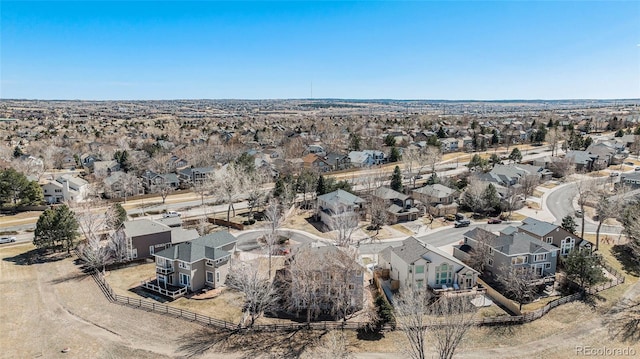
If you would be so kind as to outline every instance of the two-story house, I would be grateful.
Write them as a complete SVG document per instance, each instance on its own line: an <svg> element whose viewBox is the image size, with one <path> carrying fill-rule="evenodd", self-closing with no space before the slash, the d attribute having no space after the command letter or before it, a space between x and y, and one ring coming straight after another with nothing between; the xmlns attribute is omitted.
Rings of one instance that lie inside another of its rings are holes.
<svg viewBox="0 0 640 359"><path fill-rule="evenodd" d="M484 265L487 272L495 278L505 277L509 271L520 271L527 270L534 274L537 280L554 280L559 249L551 244L540 241L526 233L513 230L503 231L498 235L480 228L475 228L463 234L464 240L463 244L454 246L454 256L464 261L468 260L472 252L482 246L488 246L488 250L483 252L488 256Z"/></svg>
<svg viewBox="0 0 640 359"><path fill-rule="evenodd" d="M334 171L343 170L351 168L350 156L336 153L328 153L324 158L325 162L329 164Z"/></svg>
<svg viewBox="0 0 640 359"><path fill-rule="evenodd" d="M385 156L384 152L375 150L366 150L362 151L352 151L348 154L351 166L360 168L364 167L368 167L381 164L385 162Z"/></svg>
<svg viewBox="0 0 640 359"><path fill-rule="evenodd" d="M438 183L439 184L428 185L412 191L413 197L427 206L429 213L434 216L443 216L447 214L452 214L457 212L458 204L455 202L460 194L458 190L450 188Z"/></svg>
<svg viewBox="0 0 640 359"><path fill-rule="evenodd" d="M322 222L328 226L332 225L334 216L343 216L352 215L358 220L366 214L364 208L366 201L361 198L341 189L317 197L316 215Z"/></svg>
<svg viewBox="0 0 640 359"><path fill-rule="evenodd" d="M174 189L179 187L179 180L178 176L174 173L159 174L149 170L146 170L141 177L144 187L148 190L152 190L155 186L164 185L168 185L169 187Z"/></svg>
<svg viewBox="0 0 640 359"><path fill-rule="evenodd" d="M178 171L178 176L180 181L187 186L198 185L203 183L206 179L214 174L214 167L190 167Z"/></svg>
<svg viewBox="0 0 640 359"><path fill-rule="evenodd" d="M372 195L373 197L372 201L382 203L386 208L390 224L394 224L400 222L412 221L418 219L420 212L414 205L414 201L412 197L406 195L387 187L380 187L374 191Z"/></svg>
<svg viewBox="0 0 640 359"><path fill-rule="evenodd" d="M143 287L174 299L189 292L197 292L206 287L217 288L224 285L229 271L229 264L237 239L230 233L223 231L213 233L185 242L179 243L154 254L156 266L156 276L154 280L143 283Z"/></svg>
<svg viewBox="0 0 640 359"><path fill-rule="evenodd" d="M321 157L316 154L311 153L306 155L302 158L303 167L305 168L314 170L320 173L327 172L332 170L332 166L322 157Z"/></svg>
<svg viewBox="0 0 640 359"><path fill-rule="evenodd" d="M66 174L58 177L54 180L45 180L39 184L42 188L45 202L51 204L66 202L71 201L76 202L80 202L87 198L89 190L89 183L83 179L70 174Z"/></svg>
<svg viewBox="0 0 640 359"><path fill-rule="evenodd" d="M309 309L314 312L314 317L320 314L342 317L348 313L362 309L364 302L364 268L350 255L336 246L330 245L319 245L314 243L298 246L286 260L284 268L277 271L274 282L280 290L283 304L282 310L295 315L302 315Z"/></svg>
<svg viewBox="0 0 640 359"><path fill-rule="evenodd" d="M567 256L573 249L578 247L591 249L591 243L568 231L560 226L528 217L523 220L521 226L517 227L517 231L526 233L541 241L551 244L560 249L560 256Z"/></svg>
<svg viewBox="0 0 640 359"><path fill-rule="evenodd" d="M130 221L125 221L122 228L127 242L127 248L130 260L141 258L145 258L153 256L156 252L164 249L171 245L171 228L164 224L160 223L148 218L143 218Z"/></svg>
<svg viewBox="0 0 640 359"><path fill-rule="evenodd" d="M447 291L469 290L475 287L479 273L458 259L430 244L421 241L413 237L409 237L403 241L402 245L398 247L388 247L379 253L379 264L389 271L389 276L392 282L392 288L397 287L400 291L403 287L412 286L417 289L428 288L438 294Z"/></svg>

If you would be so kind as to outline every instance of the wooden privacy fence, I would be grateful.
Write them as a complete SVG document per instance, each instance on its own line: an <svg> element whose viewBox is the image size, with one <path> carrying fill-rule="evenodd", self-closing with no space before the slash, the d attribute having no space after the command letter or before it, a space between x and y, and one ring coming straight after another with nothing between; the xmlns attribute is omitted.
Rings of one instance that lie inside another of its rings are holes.
<svg viewBox="0 0 640 359"><path fill-rule="evenodd" d="M109 301L130 307L175 317L226 330L236 330L245 329L238 324L210 317L187 310L174 307L152 301L115 294L100 271L93 270L92 276L101 290ZM495 317L476 318L475 324L481 326L520 324L531 322L540 318L557 306L580 299L583 293L576 293L571 295L559 298L548 303L543 307L534 311L519 315L510 316L506 315ZM359 330L369 328L370 323L365 322L322 321L309 323L265 324L255 324L251 330L262 331L293 331L302 329L325 330L335 329L346 330ZM591 288L587 291L592 294L625 282L625 278L612 268L606 265L605 269L617 279L599 286ZM392 326L386 325L384 330L393 330ZM375 285L379 285L377 280Z"/></svg>

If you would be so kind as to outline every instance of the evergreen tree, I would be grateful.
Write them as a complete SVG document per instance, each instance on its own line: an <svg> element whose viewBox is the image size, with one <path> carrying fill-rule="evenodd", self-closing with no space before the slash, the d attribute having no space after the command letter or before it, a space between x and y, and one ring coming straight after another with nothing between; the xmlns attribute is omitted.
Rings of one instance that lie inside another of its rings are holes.
<svg viewBox="0 0 640 359"><path fill-rule="evenodd" d="M23 152L19 146L15 146L13 153L13 157L16 158L17 158L23 155Z"/></svg>
<svg viewBox="0 0 640 359"><path fill-rule="evenodd" d="M351 133L349 136L349 142L350 144L349 149L352 151L360 151L361 149L361 137L356 133Z"/></svg>
<svg viewBox="0 0 640 359"><path fill-rule="evenodd" d="M316 191L318 196L328 193L325 186L325 181L323 176L321 175L320 175L317 182Z"/></svg>
<svg viewBox="0 0 640 359"><path fill-rule="evenodd" d="M399 166L395 166L392 176L391 181L390 188L398 192L402 192L403 187L402 182L402 175Z"/></svg>
<svg viewBox="0 0 640 359"><path fill-rule="evenodd" d="M499 208L500 204L500 198L494 185L490 183L485 189L483 193L483 201L486 207L485 210L488 212L495 212Z"/></svg>
<svg viewBox="0 0 640 359"><path fill-rule="evenodd" d="M62 205L53 209L48 209L39 217L34 234L33 244L38 248L51 249L59 245L69 253L74 244L74 240L78 235L78 223L73 213L66 205Z"/></svg>
<svg viewBox="0 0 640 359"><path fill-rule="evenodd" d="M573 249L563 261L563 265L565 270L566 278L571 281L579 285L584 291L594 285L606 280L601 267L599 257L593 256L588 250L582 249Z"/></svg>
<svg viewBox="0 0 640 359"><path fill-rule="evenodd" d="M440 138L446 138L447 136L447 135L443 127L442 126L438 129L437 133L437 137Z"/></svg>
<svg viewBox="0 0 640 359"><path fill-rule="evenodd" d="M552 119L550 119L547 125L548 128L550 128L554 127L554 123Z"/></svg>
<svg viewBox="0 0 640 359"><path fill-rule="evenodd" d="M562 220L561 228L562 227L563 228L571 233L575 234L576 229L577 225L572 215L566 215Z"/></svg>
<svg viewBox="0 0 640 359"><path fill-rule="evenodd" d="M640 135L640 126L639 126L635 128L634 134L636 135Z"/></svg>
<svg viewBox="0 0 640 359"><path fill-rule="evenodd" d="M111 224L110 222L111 227L115 230L121 227L123 223L127 220L127 213L120 203L114 203L113 207L115 214L115 215Z"/></svg>
<svg viewBox="0 0 640 359"><path fill-rule="evenodd" d="M44 198L43 191L37 181L32 181L28 183L28 184L21 193L21 197L20 202L24 205L39 205L44 202Z"/></svg>
<svg viewBox="0 0 640 359"><path fill-rule="evenodd" d="M522 159L522 155L520 150L516 147L517 148L514 148L509 156L509 159L517 163L519 163Z"/></svg>
<svg viewBox="0 0 640 359"><path fill-rule="evenodd" d="M437 174L435 172L431 174L426 183L427 185L431 185L435 184L440 183L440 180Z"/></svg>
<svg viewBox="0 0 640 359"><path fill-rule="evenodd" d="M389 162L398 162L400 159L400 155L399 151L396 147L392 147L390 153L388 157L389 158Z"/></svg>
<svg viewBox="0 0 640 359"><path fill-rule="evenodd" d="M384 139L384 144L389 147L392 147L396 145L396 142L395 137L390 134L388 134Z"/></svg>
<svg viewBox="0 0 640 359"><path fill-rule="evenodd" d="M480 155L476 154L474 154L471 159L468 165L469 168L472 169L470 168L484 167L486 163L486 162Z"/></svg>
<svg viewBox="0 0 640 359"><path fill-rule="evenodd" d="M624 135L624 131L623 129L619 129L615 134L615 137L623 137Z"/></svg>

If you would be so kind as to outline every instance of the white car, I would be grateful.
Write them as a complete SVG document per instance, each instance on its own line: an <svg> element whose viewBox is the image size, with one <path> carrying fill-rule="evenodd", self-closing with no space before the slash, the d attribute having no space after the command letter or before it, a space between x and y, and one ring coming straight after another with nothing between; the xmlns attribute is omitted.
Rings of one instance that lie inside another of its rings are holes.
<svg viewBox="0 0 640 359"><path fill-rule="evenodd" d="M9 243L11 243L16 241L16 237L12 237L14 236L10 237L0 237L0 244Z"/></svg>
<svg viewBox="0 0 640 359"><path fill-rule="evenodd" d="M167 212L163 214L163 218L180 217L181 215L181 213L176 211L167 211Z"/></svg>

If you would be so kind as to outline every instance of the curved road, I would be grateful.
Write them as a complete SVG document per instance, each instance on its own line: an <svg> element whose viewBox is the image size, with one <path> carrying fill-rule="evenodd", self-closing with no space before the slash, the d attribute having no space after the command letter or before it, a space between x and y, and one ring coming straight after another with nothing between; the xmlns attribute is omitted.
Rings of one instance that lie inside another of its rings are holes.
<svg viewBox="0 0 640 359"><path fill-rule="evenodd" d="M550 212L556 219L554 223L557 224L561 224L563 218L568 215L572 215L575 216L575 209L573 205L573 200L577 195L577 191L575 183L562 185L550 191L545 203ZM619 226L610 226L602 224L601 233L605 234L620 234L623 228ZM597 228L597 223L585 217L585 233L595 233ZM582 222L580 218L575 218L578 225L577 231L580 231Z"/></svg>

